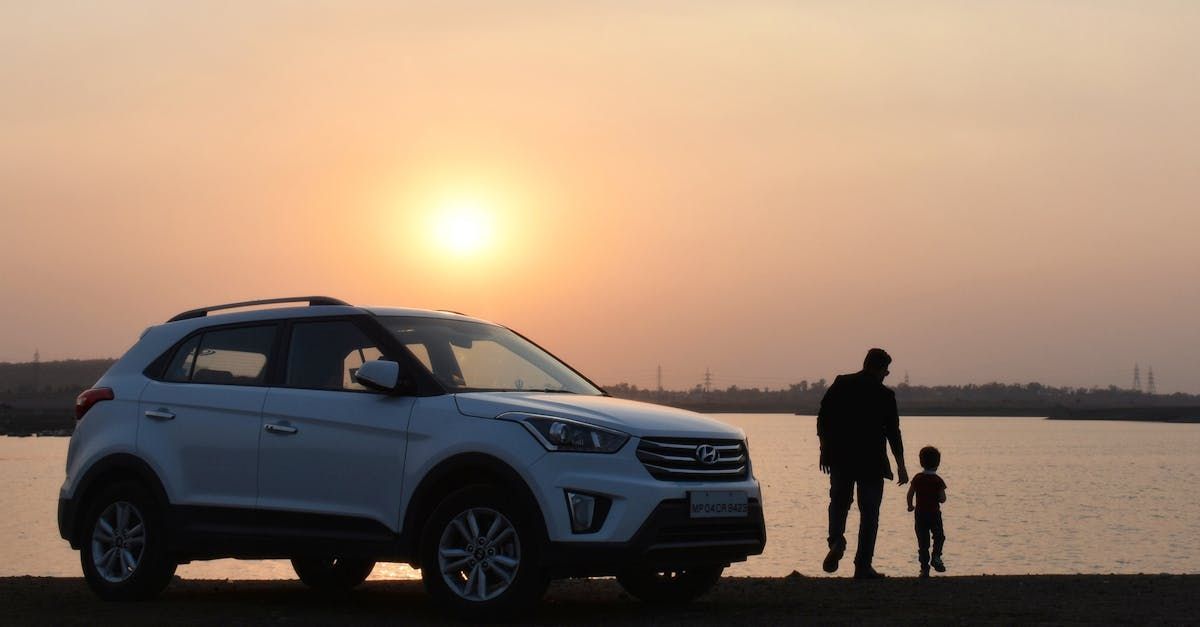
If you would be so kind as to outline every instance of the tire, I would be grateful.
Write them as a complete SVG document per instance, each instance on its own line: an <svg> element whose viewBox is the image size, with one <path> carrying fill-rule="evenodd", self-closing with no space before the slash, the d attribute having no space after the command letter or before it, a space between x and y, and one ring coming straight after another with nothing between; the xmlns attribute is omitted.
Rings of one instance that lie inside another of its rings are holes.
<svg viewBox="0 0 1200 627"><path fill-rule="evenodd" d="M81 539L80 559L84 576L90 588L102 599L112 601L132 601L153 598L165 588L174 574L176 566L167 553L166 525L163 506L140 484L133 482L120 482L104 488L89 501L80 529Z"/></svg>
<svg viewBox="0 0 1200 627"><path fill-rule="evenodd" d="M291 560L293 568L303 583L314 589L331 592L342 592L350 590L364 582L375 566L375 561L359 558L326 558L298 557Z"/></svg>
<svg viewBox="0 0 1200 627"><path fill-rule="evenodd" d="M543 568L546 540L537 509L524 507L504 489L492 486L470 486L451 493L436 507L424 527L420 548L423 581L427 591L435 600L460 616L476 620L491 619L531 609L542 598L549 580Z"/></svg>
<svg viewBox="0 0 1200 627"><path fill-rule="evenodd" d="M724 568L721 564L674 570L629 569L617 575L618 583L630 594L644 602L657 603L685 603L693 600L710 591L720 578Z"/></svg>

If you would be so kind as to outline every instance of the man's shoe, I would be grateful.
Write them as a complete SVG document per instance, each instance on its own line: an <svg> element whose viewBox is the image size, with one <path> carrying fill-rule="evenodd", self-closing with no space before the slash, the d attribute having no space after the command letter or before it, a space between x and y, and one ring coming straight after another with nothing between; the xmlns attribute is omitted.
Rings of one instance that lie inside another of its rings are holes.
<svg viewBox="0 0 1200 627"><path fill-rule="evenodd" d="M945 572L946 568L940 556L934 556L931 560L931 566L938 572Z"/></svg>
<svg viewBox="0 0 1200 627"><path fill-rule="evenodd" d="M845 549L845 543L837 543L832 546L824 560L822 568L825 572L830 573L837 571L840 559L843 557Z"/></svg>
<svg viewBox="0 0 1200 627"><path fill-rule="evenodd" d="M930 578L930 571L928 566L923 566L920 571L919 578Z"/></svg>
<svg viewBox="0 0 1200 627"><path fill-rule="evenodd" d="M886 578L886 575L882 574L869 567L863 568L856 568L854 575L854 579L881 579Z"/></svg>

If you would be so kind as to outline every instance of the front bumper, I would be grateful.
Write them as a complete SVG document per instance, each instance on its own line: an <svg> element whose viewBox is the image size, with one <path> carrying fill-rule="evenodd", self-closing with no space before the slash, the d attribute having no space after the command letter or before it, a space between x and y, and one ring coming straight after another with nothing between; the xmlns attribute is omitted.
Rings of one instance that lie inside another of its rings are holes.
<svg viewBox="0 0 1200 627"><path fill-rule="evenodd" d="M633 439L620 451L614 454L552 453L540 457L524 473L542 508L549 540L553 543L588 543L622 545L632 542L661 503L673 500L686 500L690 491L745 491L750 502L761 504L761 488L750 472L742 479L731 481L666 481L653 477L636 455L637 440ZM603 526L591 533L573 533L566 498L568 491L604 497L612 501Z"/></svg>
<svg viewBox="0 0 1200 627"><path fill-rule="evenodd" d="M628 568L682 568L705 565L727 565L763 553L766 537L762 506L758 499L750 499L748 516L741 518L690 518L687 499L668 499L660 501L630 541L624 542L552 542L548 562L552 577L610 576Z"/></svg>

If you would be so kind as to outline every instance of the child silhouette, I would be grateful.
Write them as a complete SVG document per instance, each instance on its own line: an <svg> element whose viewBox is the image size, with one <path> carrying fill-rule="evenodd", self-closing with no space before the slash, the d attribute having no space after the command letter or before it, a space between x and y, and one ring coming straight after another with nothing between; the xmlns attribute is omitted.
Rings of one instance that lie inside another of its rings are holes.
<svg viewBox="0 0 1200 627"><path fill-rule="evenodd" d="M945 572L946 568L942 560L942 555L945 538L940 507L946 500L946 484L937 473L941 458L940 451L933 446L926 446L919 451L919 460L923 470L912 478L910 488L907 494L908 511L914 512L916 534L918 542L921 577L928 578L931 565L938 572ZM932 558L930 554L930 540L932 536Z"/></svg>

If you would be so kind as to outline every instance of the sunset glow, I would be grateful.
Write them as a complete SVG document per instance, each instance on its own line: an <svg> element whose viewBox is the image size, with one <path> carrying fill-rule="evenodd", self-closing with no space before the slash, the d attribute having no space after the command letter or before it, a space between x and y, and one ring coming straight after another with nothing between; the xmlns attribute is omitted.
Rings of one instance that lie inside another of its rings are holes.
<svg viewBox="0 0 1200 627"><path fill-rule="evenodd" d="M0 362L119 356L145 327L191 307L265 297L323 292L352 302L461 310L520 329L596 380L656 387L691 388L712 370L715 386L777 386L825 377L860 360L863 346L885 345L915 383L1028 382L1078 386L1128 385L1133 363L1153 364L1160 391L1200 391L1196 370L1200 212L1200 85L1193 67L1200 54L1200 4L1150 0L1145 3L926 3L920 12L905 5L830 2L666 3L653 10L623 3L406 4L238 3L225 12L187 3L9 3L0 7L0 71L9 87L0 106ZM82 281L83 276L137 277L137 281ZM77 302L89 302L86 325L78 323Z"/></svg>
<svg viewBox="0 0 1200 627"><path fill-rule="evenodd" d="M14 625L141 623L167 613L184 622L482 622L773 624L783 622L1191 624L1200 620L1200 179L1200 0L649 1L0 1L0 479L1 618Z"/></svg>
<svg viewBox="0 0 1200 627"><path fill-rule="evenodd" d="M432 221L433 238L440 250L461 256L477 254L488 247L493 237L493 215L482 202L468 200L460 200L448 203L437 210Z"/></svg>

